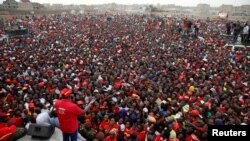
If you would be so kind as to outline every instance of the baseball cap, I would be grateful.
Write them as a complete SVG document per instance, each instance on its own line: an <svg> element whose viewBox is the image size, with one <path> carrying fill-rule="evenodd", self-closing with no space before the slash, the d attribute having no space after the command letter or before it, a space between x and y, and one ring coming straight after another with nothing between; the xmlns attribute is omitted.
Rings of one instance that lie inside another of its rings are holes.
<svg viewBox="0 0 250 141"><path fill-rule="evenodd" d="M61 95L65 97L69 97L72 92L72 90L67 88L65 88L61 90Z"/></svg>
<svg viewBox="0 0 250 141"><path fill-rule="evenodd" d="M79 105L83 105L83 101L82 100L78 100L80 101L77 101L78 106Z"/></svg>

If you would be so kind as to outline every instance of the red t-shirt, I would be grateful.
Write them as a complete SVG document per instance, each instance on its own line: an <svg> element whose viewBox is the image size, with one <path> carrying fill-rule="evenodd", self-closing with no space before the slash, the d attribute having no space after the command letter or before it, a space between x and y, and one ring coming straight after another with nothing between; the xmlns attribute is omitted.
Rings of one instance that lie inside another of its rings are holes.
<svg viewBox="0 0 250 141"><path fill-rule="evenodd" d="M109 121L105 122L107 121L102 121L99 126L99 130L100 128L101 130L106 128L105 127L109 125Z"/></svg>
<svg viewBox="0 0 250 141"><path fill-rule="evenodd" d="M18 127L21 127L23 125L23 121L21 117L13 117L9 119L8 122L8 123L13 124Z"/></svg>
<svg viewBox="0 0 250 141"><path fill-rule="evenodd" d="M192 139L191 135L190 135L186 137L186 141L192 141Z"/></svg>
<svg viewBox="0 0 250 141"><path fill-rule="evenodd" d="M116 138L116 134L115 137L113 139L109 136L106 137L106 141L117 141Z"/></svg>
<svg viewBox="0 0 250 141"><path fill-rule="evenodd" d="M138 141L145 141L146 135L146 131L142 131L137 134L138 136L137 137Z"/></svg>
<svg viewBox="0 0 250 141"><path fill-rule="evenodd" d="M6 125L8 124L1 122L0 122L0 129L8 126Z"/></svg>
<svg viewBox="0 0 250 141"><path fill-rule="evenodd" d="M116 129L116 131L119 131L119 127L120 128L118 124L115 124L111 126L109 123L108 125L104 126L104 128L106 131L110 131L114 129Z"/></svg>
<svg viewBox="0 0 250 141"><path fill-rule="evenodd" d="M132 128L128 129L129 128L125 128L124 133L125 137L129 138L128 137L134 132L132 132Z"/></svg>
<svg viewBox="0 0 250 141"><path fill-rule="evenodd" d="M155 137L154 141L163 141L162 136L161 138L161 134L157 134Z"/></svg>
<svg viewBox="0 0 250 141"><path fill-rule="evenodd" d="M78 128L78 121L77 119L80 114L83 113L83 110L69 100L64 99L62 100L57 100L55 104L55 106L57 114L59 120L60 128L64 133L71 133L75 132Z"/></svg>
<svg viewBox="0 0 250 141"><path fill-rule="evenodd" d="M16 126L12 125L13 126L1 128L0 131L0 141L5 141L9 140L10 136L14 133L15 133L16 129Z"/></svg>

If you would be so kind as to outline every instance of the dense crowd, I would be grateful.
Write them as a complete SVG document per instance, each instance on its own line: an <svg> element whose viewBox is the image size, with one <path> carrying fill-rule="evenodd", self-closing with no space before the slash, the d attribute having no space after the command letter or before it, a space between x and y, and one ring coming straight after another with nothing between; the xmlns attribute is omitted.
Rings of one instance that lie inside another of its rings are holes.
<svg viewBox="0 0 250 141"><path fill-rule="evenodd" d="M71 89L71 100L83 109L92 101L95 101L88 111L86 111L84 116L79 118L79 134L87 140L110 141L146 141L190 141L207 140L207 125L246 125L250 123L249 103L250 85L250 55L248 49L234 50L222 47L229 41L221 37L222 33L227 33L227 21L221 20L200 20L180 18L164 18L155 16L135 15L116 15L109 17L105 15L92 16L88 15L55 15L51 16L30 17L19 20L13 18L8 21L9 25L21 24L29 29L31 36L24 38L13 38L0 42L0 140L14 139L25 135L25 125L41 121L47 114L49 119L56 119L53 109L53 100L61 98L62 89ZM56 124L51 120L47 122L61 127ZM235 27L230 26L230 31Z"/></svg>

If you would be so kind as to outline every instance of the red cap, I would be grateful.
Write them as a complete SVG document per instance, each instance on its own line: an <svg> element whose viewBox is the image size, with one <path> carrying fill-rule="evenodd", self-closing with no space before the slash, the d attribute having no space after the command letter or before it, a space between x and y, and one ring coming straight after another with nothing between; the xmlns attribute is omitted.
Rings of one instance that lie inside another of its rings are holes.
<svg viewBox="0 0 250 141"><path fill-rule="evenodd" d="M173 126L173 130L177 131L180 127L181 126L177 123L179 122L174 122Z"/></svg>
<svg viewBox="0 0 250 141"><path fill-rule="evenodd" d="M82 100L78 100L80 101L77 101L78 106L79 105L83 105L84 104Z"/></svg>
<svg viewBox="0 0 250 141"><path fill-rule="evenodd" d="M72 92L73 91L67 88L65 88L61 90L61 94L66 97L69 97Z"/></svg>
<svg viewBox="0 0 250 141"><path fill-rule="evenodd" d="M190 98L186 95L185 94L184 99L188 99Z"/></svg>
<svg viewBox="0 0 250 141"><path fill-rule="evenodd" d="M197 110L192 110L191 113L195 116L199 116L199 111Z"/></svg>
<svg viewBox="0 0 250 141"><path fill-rule="evenodd" d="M6 83L10 83L12 81L10 79L6 79L5 81Z"/></svg>
<svg viewBox="0 0 250 141"><path fill-rule="evenodd" d="M14 110L10 109L6 112L10 113L8 112L14 112L12 111Z"/></svg>
<svg viewBox="0 0 250 141"><path fill-rule="evenodd" d="M193 92L189 91L186 93L191 96L193 94L191 93Z"/></svg>
<svg viewBox="0 0 250 141"><path fill-rule="evenodd" d="M53 70L49 69L47 72L49 73L53 73Z"/></svg>
<svg viewBox="0 0 250 141"><path fill-rule="evenodd" d="M35 108L35 104L31 102L30 104L29 102L29 108Z"/></svg>
<svg viewBox="0 0 250 141"><path fill-rule="evenodd" d="M43 87L45 84L45 82L41 82L37 85L40 87Z"/></svg>
<svg viewBox="0 0 250 141"><path fill-rule="evenodd" d="M17 84L19 82L16 80L12 80L12 81L13 84Z"/></svg>
<svg viewBox="0 0 250 141"><path fill-rule="evenodd" d="M116 106L113 110L114 113L119 113L119 108L117 107Z"/></svg>
<svg viewBox="0 0 250 141"><path fill-rule="evenodd" d="M177 97L180 99L178 100L183 100L185 98L182 96Z"/></svg>

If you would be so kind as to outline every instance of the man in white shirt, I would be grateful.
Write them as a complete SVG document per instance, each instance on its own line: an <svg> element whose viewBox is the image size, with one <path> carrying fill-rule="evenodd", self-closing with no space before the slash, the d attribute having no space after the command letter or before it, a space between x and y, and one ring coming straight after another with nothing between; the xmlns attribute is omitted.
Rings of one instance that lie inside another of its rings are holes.
<svg viewBox="0 0 250 141"><path fill-rule="evenodd" d="M57 117L50 117L49 112L41 112L41 109L40 108L36 108L36 113L38 114L36 118L36 124L51 125L56 126L54 127L59 127L59 122ZM85 137L84 139L78 132L78 140L82 141L86 141Z"/></svg>
<svg viewBox="0 0 250 141"><path fill-rule="evenodd" d="M41 112L41 109L40 108L36 108L37 117L36 118L36 123L39 124L54 125L52 126L58 127L59 125L58 119L54 117L50 117L49 112L45 111L47 112Z"/></svg>
<svg viewBox="0 0 250 141"><path fill-rule="evenodd" d="M248 42L249 34L249 27L248 23L246 23L243 29L243 35L242 39L243 38L242 42L245 46Z"/></svg>

